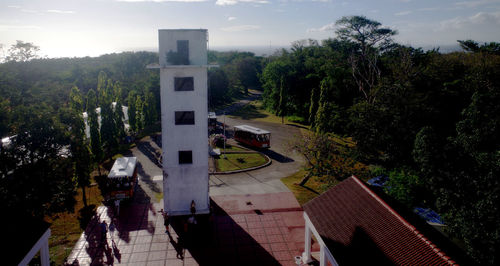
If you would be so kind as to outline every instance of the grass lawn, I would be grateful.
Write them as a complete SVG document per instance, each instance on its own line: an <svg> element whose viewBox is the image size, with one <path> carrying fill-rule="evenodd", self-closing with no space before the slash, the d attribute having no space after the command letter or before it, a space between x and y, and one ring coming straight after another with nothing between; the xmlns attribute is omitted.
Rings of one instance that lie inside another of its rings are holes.
<svg viewBox="0 0 500 266"><path fill-rule="evenodd" d="M254 167L265 164L268 161L265 157L258 153L239 153L237 154L226 154L227 159L224 159L224 155L221 155L219 159L216 159L216 163L217 171L220 172L239 170Z"/></svg>
<svg viewBox="0 0 500 266"><path fill-rule="evenodd" d="M233 150L234 152L241 151L247 151L249 150L235 145L231 145L226 143L226 151L232 152ZM220 149L221 153L224 152L224 147L215 147L215 149Z"/></svg>
<svg viewBox="0 0 500 266"><path fill-rule="evenodd" d="M228 115L230 118L248 120L252 120L264 122L277 123L282 123L282 118L275 115L271 113L264 109L262 105L262 101L253 101L236 111L230 115ZM302 124L294 122L287 121L286 117L283 122L287 124L292 124L304 127Z"/></svg>
<svg viewBox="0 0 500 266"><path fill-rule="evenodd" d="M47 218L46 221L51 223L51 235L49 239L49 251L51 260L57 265L63 265L64 261L71 251L97 207L102 204L103 199L100 191L97 185L86 188L86 191L88 207L84 209L82 198L82 189L78 188L76 197L75 195L76 202L73 213L59 213Z"/></svg>
<svg viewBox="0 0 500 266"><path fill-rule="evenodd" d="M294 195L301 206L322 193L327 190L327 187L315 177L311 177L305 185L306 186L300 186L298 185L301 181L304 176L306 175L307 171L301 170L296 173L290 176L280 179L290 190Z"/></svg>

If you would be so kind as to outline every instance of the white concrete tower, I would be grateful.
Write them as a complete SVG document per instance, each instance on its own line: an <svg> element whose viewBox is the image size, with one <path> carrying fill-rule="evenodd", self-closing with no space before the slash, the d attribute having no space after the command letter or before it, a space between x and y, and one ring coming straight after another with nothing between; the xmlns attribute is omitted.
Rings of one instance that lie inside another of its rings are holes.
<svg viewBox="0 0 500 266"><path fill-rule="evenodd" d="M159 51L161 102L161 113L162 135L164 208L171 215L183 215L190 214L191 203L194 199L197 214L209 212L208 142L207 97L207 29L181 29L179 30L159 30Z"/></svg>

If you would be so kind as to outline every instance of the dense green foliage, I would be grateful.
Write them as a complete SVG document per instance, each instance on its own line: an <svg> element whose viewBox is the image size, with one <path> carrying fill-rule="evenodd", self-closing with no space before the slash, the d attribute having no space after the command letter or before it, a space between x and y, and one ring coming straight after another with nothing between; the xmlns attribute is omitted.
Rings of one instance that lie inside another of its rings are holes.
<svg viewBox="0 0 500 266"><path fill-rule="evenodd" d="M82 194L84 206L87 206L87 203L85 189L90 183L90 173L92 168L91 166L92 162L91 153L87 139L85 135L85 127L83 115L83 97L77 87L72 87L70 94L69 108L65 114L69 116L69 122L71 130L69 138L70 138L70 148L73 160L74 175L78 186L82 188L83 193Z"/></svg>
<svg viewBox="0 0 500 266"><path fill-rule="evenodd" d="M352 137L356 144L351 155L361 162L383 166L391 180L390 194L411 208L417 205L430 207L437 210L444 216L450 234L464 242L468 252L479 264L498 264L500 258L497 254L500 249L500 207L500 171L500 108L500 59L498 43L479 44L473 41L459 41L465 51L443 54L436 50L426 51L397 44L390 39L396 32L381 27L380 23L361 17L346 17L338 21L337 37L319 43L311 40L293 43L291 51L281 51L273 56L265 66L261 78L264 89L264 105L278 115L285 109L288 114L298 116L309 122L317 133L329 133ZM314 168L309 164L310 169L328 169L320 164ZM286 95L286 106L283 106L283 95Z"/></svg>
<svg viewBox="0 0 500 266"><path fill-rule="evenodd" d="M15 126L19 131L8 146L16 148L3 147L0 151L0 212L11 215L21 214L25 217L34 217L41 220L45 215L65 210L72 210L74 202L74 190L75 186L71 172L72 165L64 149L69 143L69 139L64 134L63 126L52 115L49 108L37 109L30 107L22 107L14 116L18 119Z"/></svg>
<svg viewBox="0 0 500 266"><path fill-rule="evenodd" d="M210 51L208 54L209 63L218 65L219 67L210 69L208 73L209 103L209 109L215 109L222 104L230 102L242 94L246 94L250 88L256 89L260 89L260 81L258 77L261 75L262 70L263 58L257 57L252 53L248 52L237 52L233 51L229 52L224 52Z"/></svg>

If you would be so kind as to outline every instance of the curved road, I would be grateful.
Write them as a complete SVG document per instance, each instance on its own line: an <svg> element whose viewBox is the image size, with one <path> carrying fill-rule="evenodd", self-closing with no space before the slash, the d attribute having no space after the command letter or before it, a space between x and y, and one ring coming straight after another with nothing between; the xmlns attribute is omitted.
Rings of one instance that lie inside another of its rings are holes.
<svg viewBox="0 0 500 266"><path fill-rule="evenodd" d="M295 137L301 137L299 129L291 125L262 122L250 120L232 119L226 117L226 123L228 127L243 124L254 126L271 132L271 148L264 153L272 159L272 164L266 167L257 170L229 175L210 175L210 195L252 194L283 192L289 191L287 187L279 180L282 178L288 176L300 170L304 159L297 153L289 149L289 142ZM222 117L218 118L222 121Z"/></svg>
<svg viewBox="0 0 500 266"><path fill-rule="evenodd" d="M303 158L297 153L288 149L288 143L295 137L301 137L300 130L296 127L291 125L263 122L249 120L233 119L226 117L227 129L231 129L232 126L246 124L267 130L271 132L271 148L263 152L272 159L272 164L266 167L260 169L247 172L225 175L210 175L210 195L258 194L264 193L283 192L290 191L279 179L288 176L300 170L303 163ZM139 141L136 147L130 150L134 156L138 157L139 165L138 173L140 177L140 184L146 193L151 197L157 196L163 190L161 166L158 163L158 157L161 152L160 144L156 142L150 137L146 137ZM258 94L254 94L246 99L241 100L225 109L227 115L247 104L251 101L260 97ZM223 122L223 116L218 114L218 121Z"/></svg>

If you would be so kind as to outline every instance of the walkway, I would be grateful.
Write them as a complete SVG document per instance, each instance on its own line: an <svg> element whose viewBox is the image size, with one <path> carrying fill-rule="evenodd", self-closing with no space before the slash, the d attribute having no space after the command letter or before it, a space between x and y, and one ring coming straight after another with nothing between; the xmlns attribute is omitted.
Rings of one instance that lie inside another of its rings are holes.
<svg viewBox="0 0 500 266"><path fill-rule="evenodd" d="M163 218L159 212L162 203L149 203L144 197L139 204L135 202L121 208L115 233L108 233L105 243L101 241L99 223L103 221L111 223L112 211L104 206L100 206L96 214L86 230L82 235L68 258L68 263L74 265L295 265L293 257L302 254L304 243L304 222L301 209L291 192L251 195L212 196L213 216L198 216L198 225L193 225L185 230L185 217L175 217L171 226L171 240L166 233L163 224Z"/></svg>

